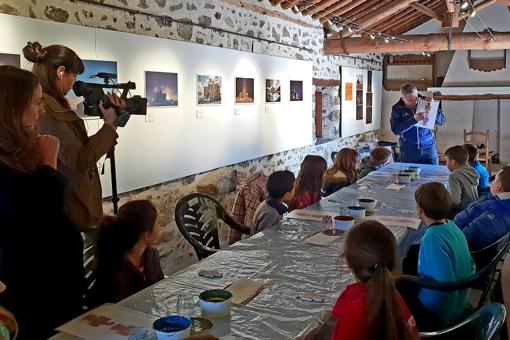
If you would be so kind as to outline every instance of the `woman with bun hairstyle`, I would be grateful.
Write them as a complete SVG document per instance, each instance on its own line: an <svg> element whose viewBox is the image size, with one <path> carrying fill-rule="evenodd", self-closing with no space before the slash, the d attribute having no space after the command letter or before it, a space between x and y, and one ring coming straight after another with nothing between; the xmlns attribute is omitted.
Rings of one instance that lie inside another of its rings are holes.
<svg viewBox="0 0 510 340"><path fill-rule="evenodd" d="M338 299L333 309L332 313L336 320L336 326L331 340L353 339L368 340L384 339L389 340L418 340L419 336L415 321L402 297L396 290L395 281L401 273L396 241L392 232L379 222L372 220L368 220L352 228L346 236L344 255L347 263L357 282L346 287Z"/></svg>
<svg viewBox="0 0 510 340"><path fill-rule="evenodd" d="M11 66L0 66L0 279L7 287L0 297L0 304L11 311L16 317L19 324L19 339L47 339L55 328L81 313L83 271L82 253L83 249L82 237L64 214L64 194L66 179L56 170L59 145L58 139L49 135L36 136L34 130L39 118L44 112L42 101L43 94L41 85L33 73Z"/></svg>
<svg viewBox="0 0 510 340"><path fill-rule="evenodd" d="M158 241L160 228L157 222L157 210L149 200L135 200L127 203L120 207L116 216L105 216L100 226L97 248L97 278L93 296L93 304L101 304L107 302L117 302L165 278L160 265L158 251L153 247Z"/></svg>
<svg viewBox="0 0 510 340"><path fill-rule="evenodd" d="M23 48L23 53L26 59L33 63L32 71L38 78L43 90L43 100L46 113L38 122L37 131L42 134L49 134L57 137L60 141L60 148L58 158L58 169L68 180L65 205L67 215L76 227L81 231L98 225L103 215L102 202L102 191L96 163L102 156L111 151L115 144L118 136L116 132L116 114L113 108L105 109L100 103L99 107L103 115L104 124L95 135L88 136L84 122L76 113L72 111L65 97L72 88L76 80L76 75L84 72L84 66L82 61L74 51L62 45L51 45L43 48L38 42L30 42ZM116 96L109 96L110 101L115 105L119 106L123 105L122 101Z"/></svg>

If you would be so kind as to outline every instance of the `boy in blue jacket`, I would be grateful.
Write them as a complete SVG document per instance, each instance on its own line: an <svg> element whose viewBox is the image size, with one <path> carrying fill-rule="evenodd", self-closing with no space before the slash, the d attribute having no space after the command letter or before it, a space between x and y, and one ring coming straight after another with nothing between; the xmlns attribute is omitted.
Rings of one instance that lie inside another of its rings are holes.
<svg viewBox="0 0 510 340"><path fill-rule="evenodd" d="M489 174L487 170L478 160L479 154L478 148L472 144L464 144L463 147L467 150L469 158L468 160L468 164L475 169L478 174L480 175L478 187L477 187L479 195L480 196L489 191L490 184L489 181Z"/></svg>
<svg viewBox="0 0 510 340"><path fill-rule="evenodd" d="M402 162L428 164L438 164L438 158L433 131L427 128L416 127L415 124L425 118L425 112L416 112L419 97L425 99L426 97L419 95L416 87L411 84L407 84L401 87L401 98L392 108L390 121L392 133L401 136L399 140L401 156L400 161ZM442 125L444 121L444 115L440 107L436 117L435 125Z"/></svg>
<svg viewBox="0 0 510 340"><path fill-rule="evenodd" d="M493 243L505 235L510 232L510 166L506 165L497 174L490 186L490 195L486 200L473 203L455 217L454 222L463 232L470 246L471 250L481 249Z"/></svg>

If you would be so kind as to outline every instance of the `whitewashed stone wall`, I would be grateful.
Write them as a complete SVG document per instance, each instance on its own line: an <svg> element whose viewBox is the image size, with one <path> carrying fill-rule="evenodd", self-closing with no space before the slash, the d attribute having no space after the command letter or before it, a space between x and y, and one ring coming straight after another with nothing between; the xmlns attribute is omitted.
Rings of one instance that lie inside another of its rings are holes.
<svg viewBox="0 0 510 340"><path fill-rule="evenodd" d="M166 0L0 0L0 13L29 17L60 22L204 44L251 52L255 43L260 49L260 53L312 61L314 77L324 79L340 79L340 66L346 66L380 70L382 58L378 55L348 56L322 56L323 35L321 26L309 17L304 17L271 5L269 0L194 0L190 1ZM267 174L280 169L289 169L297 174L300 163L306 154L320 154L330 162L330 153L345 146L354 146L361 141L377 138L379 131L342 139L338 138L340 110L337 88L319 88L323 93L323 126L324 136L335 140L318 146L313 145L264 157L165 183L123 195L120 203L135 199L147 198L152 200L159 209L162 231L159 249L163 268L166 274L170 274L195 262L196 258L192 249L181 236L174 222L174 211L177 200L185 194L195 191L199 184L213 184L218 188L218 197L224 206L231 208L241 180L254 171L262 171ZM105 212L111 212L111 204L105 199ZM314 126L310 126L310 133L314 134Z"/></svg>

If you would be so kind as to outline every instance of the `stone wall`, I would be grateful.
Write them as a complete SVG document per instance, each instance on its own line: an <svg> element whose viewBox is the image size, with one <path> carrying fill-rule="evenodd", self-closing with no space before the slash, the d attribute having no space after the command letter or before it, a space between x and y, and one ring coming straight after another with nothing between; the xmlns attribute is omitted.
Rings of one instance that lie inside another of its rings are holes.
<svg viewBox="0 0 510 340"><path fill-rule="evenodd" d="M340 79L340 66L346 66L380 70L382 58L378 55L348 56L322 56L323 31L318 22L271 5L269 0L73 0L0 0L0 13L29 17L60 22L178 40L227 48L238 50L312 61L314 78L329 79ZM239 184L250 172L263 171L266 175L277 169L289 169L297 174L300 163L306 154L318 154L330 161L330 152L345 146L355 146L358 142L378 137L377 131L338 140L340 107L337 88L317 88L313 86L312 91L323 91L323 136L334 140L320 145L313 145L268 156L176 180L123 195L120 204L133 199L150 198L159 208L162 233L159 248L165 273L170 274L196 261L195 253L181 236L174 223L174 211L177 200L185 194L195 191L198 184L211 184L218 187L218 198L229 210L232 206ZM105 199L105 212L111 212L111 204ZM314 134L314 125L309 132Z"/></svg>

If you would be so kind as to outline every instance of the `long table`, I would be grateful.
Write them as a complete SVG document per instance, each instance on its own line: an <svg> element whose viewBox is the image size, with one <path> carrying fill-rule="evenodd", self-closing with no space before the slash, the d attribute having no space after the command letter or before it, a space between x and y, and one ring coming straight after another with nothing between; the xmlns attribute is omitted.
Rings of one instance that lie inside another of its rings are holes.
<svg viewBox="0 0 510 340"><path fill-rule="evenodd" d="M241 241L201 261L122 301L118 305L141 313L152 319L176 312L177 295L197 297L205 289L224 288L239 279L248 278L264 282L264 289L246 305L233 305L230 319L213 320L212 334L222 337L240 339L290 339L303 338L312 330L321 325L332 308L338 296L353 279L352 275L341 257L344 244L343 237L329 246L317 246L303 242L306 238L325 228L321 222L287 219L279 226L270 227L246 240ZM361 198L374 198L381 202L375 214L408 217L416 217L414 193L418 184L437 180L447 186L448 172L445 166L418 165L422 170L421 177L401 190L393 191L384 189L390 184L391 176L410 164L392 163L362 179L353 185L344 188L306 209L312 211L341 211ZM223 279L209 279L197 276L202 269L217 269L223 272ZM399 242L406 239L408 233L406 227L388 226ZM302 297L319 296L313 303Z"/></svg>

